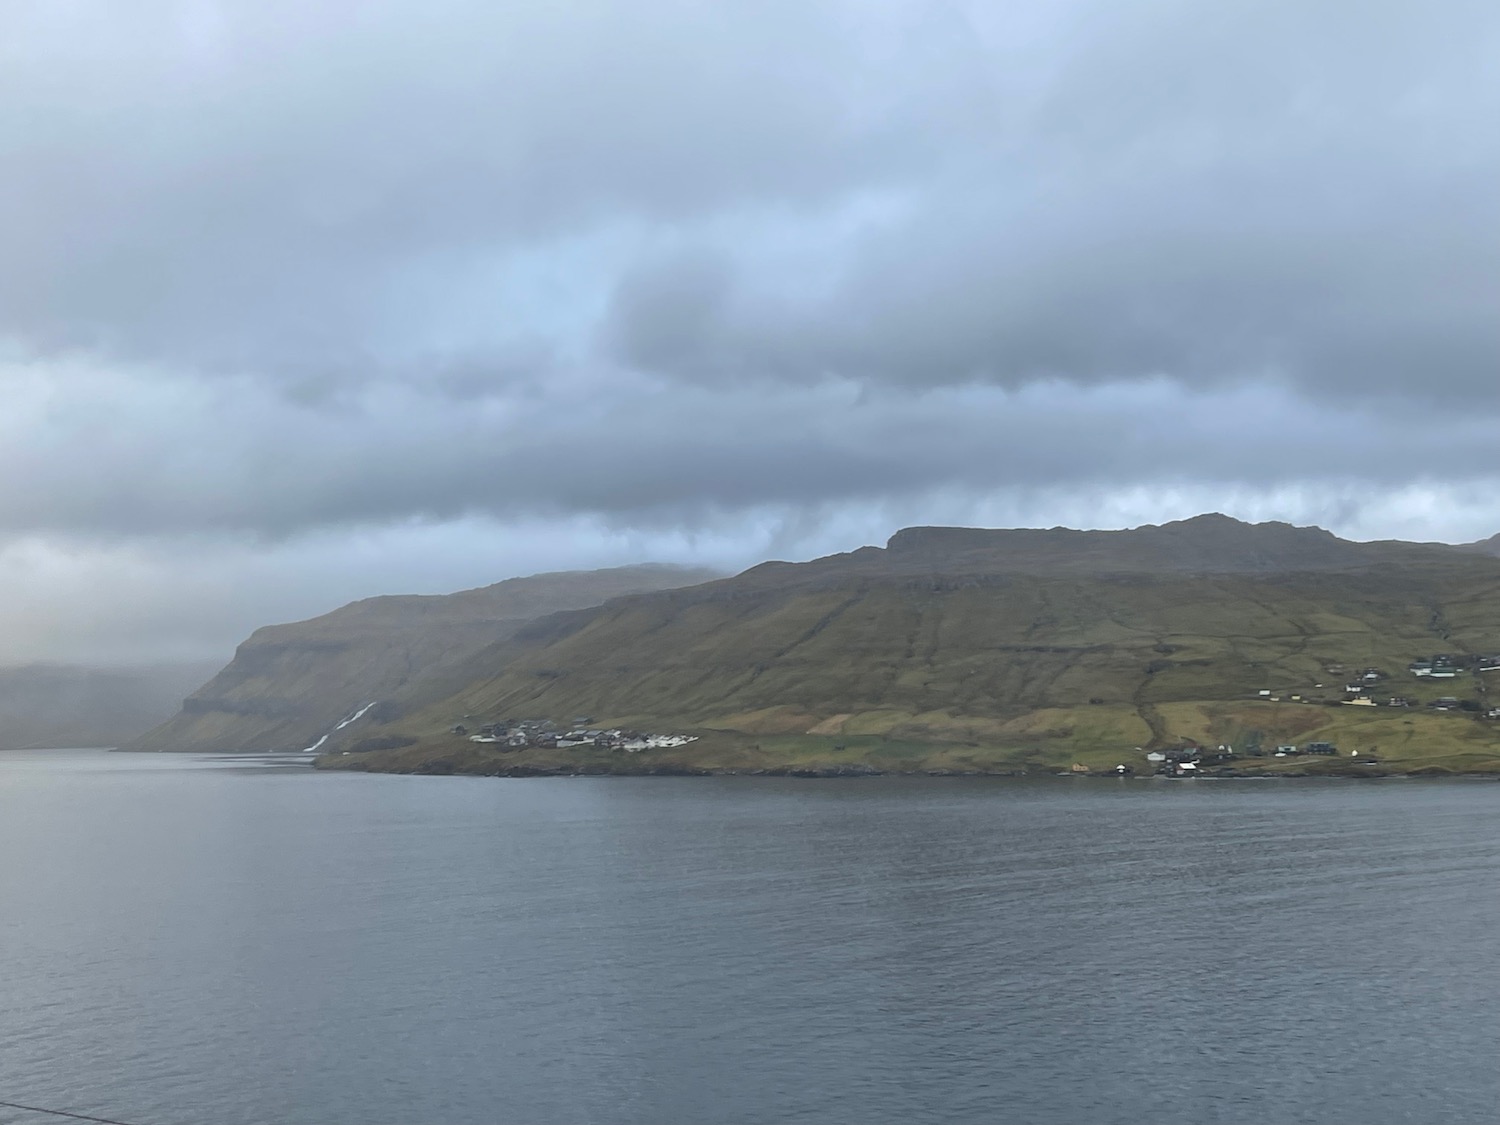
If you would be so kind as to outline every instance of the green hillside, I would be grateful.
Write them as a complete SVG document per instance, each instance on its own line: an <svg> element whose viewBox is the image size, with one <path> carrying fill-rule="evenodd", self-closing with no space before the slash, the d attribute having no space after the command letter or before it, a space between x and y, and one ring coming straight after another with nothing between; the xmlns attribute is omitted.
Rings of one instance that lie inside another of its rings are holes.
<svg viewBox="0 0 1500 1125"><path fill-rule="evenodd" d="M457 721L590 716L594 725L695 731L701 741L676 750L608 757L601 769L768 768L850 765L921 769L1008 769L1109 764L1187 739L1247 747L1323 737L1393 762L1500 771L1500 727L1469 711L1432 714L1422 705L1439 695L1457 695L1487 711L1486 674L1441 683L1409 677L1406 664L1421 654L1500 652L1500 559L1441 545L1348 543L1318 530L1203 518L1134 532L1004 532L923 528L897 534L889 545L803 564L772 564L693 589L618 599L594 610L548 618L465 666L464 685L443 698L414 692L357 735L411 743L386 756L334 755L325 765L415 769L434 760L478 770L586 762L588 755L558 750L496 756L445 733ZM1341 707L1347 677L1370 667L1385 672L1373 694L1412 698L1414 708ZM1328 762L1262 760L1264 769L1327 769ZM361 745L353 736L333 747L340 752Z"/></svg>
<svg viewBox="0 0 1500 1125"><path fill-rule="evenodd" d="M475 654L507 639L534 618L564 610L592 606L621 595L688 585L715 577L710 571L651 564L594 571L541 574L447 595L403 595L363 599L311 620L261 628L239 646L231 663L184 701L178 715L121 748L134 751L298 751L313 745L339 723L369 705L374 719L383 701L400 692L435 691L450 682L443 675Z"/></svg>

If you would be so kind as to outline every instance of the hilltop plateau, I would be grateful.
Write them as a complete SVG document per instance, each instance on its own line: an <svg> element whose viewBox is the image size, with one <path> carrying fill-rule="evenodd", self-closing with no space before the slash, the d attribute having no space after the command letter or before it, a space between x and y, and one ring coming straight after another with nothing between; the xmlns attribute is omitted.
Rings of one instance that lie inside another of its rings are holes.
<svg viewBox="0 0 1500 1125"><path fill-rule="evenodd" d="M1265 772L1346 770L1358 750L1360 771L1427 769L1500 772L1500 723L1490 721L1489 678L1467 658L1500 651L1500 561L1472 545L1349 542L1317 528L1245 523L1216 515L1126 531L906 529L885 544L803 563L768 562L730 578L681 589L616 598L598 607L544 616L448 668L441 687L430 680L398 690L374 713L330 739L324 767L482 773L913 770L980 773L1147 765L1145 754L1193 746L1234 746L1241 758L1223 767ZM691 732L698 742L636 754L538 746L515 750L472 742L469 730L523 718L591 728ZM1461 657L1462 677L1440 681L1411 676L1408 663L1436 652ZM1276 745L1320 740L1340 746L1336 759L1274 758ZM1446 695L1457 699L1446 711L1428 706ZM1358 694L1345 688L1370 672Z"/></svg>

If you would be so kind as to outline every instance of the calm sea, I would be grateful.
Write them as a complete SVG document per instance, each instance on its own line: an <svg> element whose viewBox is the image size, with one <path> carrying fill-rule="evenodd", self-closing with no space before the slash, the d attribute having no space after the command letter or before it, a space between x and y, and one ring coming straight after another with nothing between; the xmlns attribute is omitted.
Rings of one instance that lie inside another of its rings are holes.
<svg viewBox="0 0 1500 1125"><path fill-rule="evenodd" d="M681 779L510 780L333 775L208 760L71 751L0 754L0 1097L149 1124L275 1122L1492 1122L1500 1112L1500 785L1483 782L1257 782ZM49 1120L0 1108L0 1122Z"/></svg>

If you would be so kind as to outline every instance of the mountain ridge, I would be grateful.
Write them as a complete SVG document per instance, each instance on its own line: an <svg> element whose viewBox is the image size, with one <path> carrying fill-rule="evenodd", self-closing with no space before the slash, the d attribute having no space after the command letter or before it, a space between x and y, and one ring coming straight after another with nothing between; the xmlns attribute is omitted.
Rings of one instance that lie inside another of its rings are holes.
<svg viewBox="0 0 1500 1125"><path fill-rule="evenodd" d="M1185 729L1177 704L1226 708L1259 694L1263 681L1300 697L1328 691L1337 667L1379 664L1391 672L1424 651L1500 649L1500 560L1444 544L1348 542L1319 529L1272 523L1253 525L1216 515L1122 531L906 528L887 543L800 563L771 562L692 588L619 598L596 608L537 619L491 656L494 666L444 699L413 698L334 747L368 746L377 732L443 753L441 732L457 718L593 715L601 724L687 727L727 738L872 736L894 744L981 744L999 753L1038 740L1058 752L1169 741ZM708 738L678 764L713 751ZM1463 728L1486 745L1490 728ZM1056 723L1040 733L1031 726L1050 714Z"/></svg>
<svg viewBox="0 0 1500 1125"><path fill-rule="evenodd" d="M1436 553L1486 553L1446 544L1388 540L1365 542L1342 539L1323 529L1273 521L1251 524L1215 512L1189 519L1120 530L1082 530L1059 527L1004 529L933 526L914 526L894 532L884 547L868 546L799 563L772 560L750 568L732 580L754 575L781 581L794 574L853 573L877 574L924 573L964 574L1051 573L1060 568L1078 572L1271 573L1279 571L1355 569L1405 559L1428 560Z"/></svg>
<svg viewBox="0 0 1500 1125"><path fill-rule="evenodd" d="M1476 542L1460 545L1460 550L1500 557L1500 532L1493 536Z"/></svg>

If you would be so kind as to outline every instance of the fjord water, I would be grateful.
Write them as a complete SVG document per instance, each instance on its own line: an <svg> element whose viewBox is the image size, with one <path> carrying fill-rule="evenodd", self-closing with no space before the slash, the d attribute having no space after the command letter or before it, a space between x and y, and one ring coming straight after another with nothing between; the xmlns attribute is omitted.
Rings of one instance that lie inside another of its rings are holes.
<svg viewBox="0 0 1500 1125"><path fill-rule="evenodd" d="M0 1098L149 1123L225 1122L1490 1121L1500 1092L1494 1056L1500 1029L1500 786L1486 782L1176 782L1075 780L471 779L326 774L178 757L38 752L0 755ZM45 1120L0 1108L0 1121Z"/></svg>

